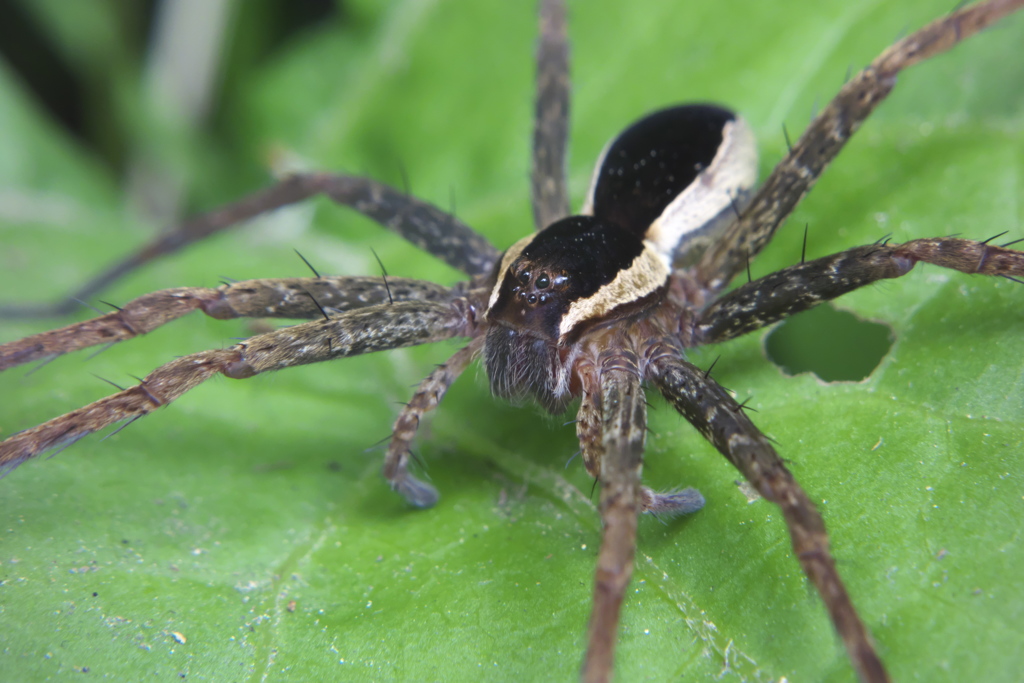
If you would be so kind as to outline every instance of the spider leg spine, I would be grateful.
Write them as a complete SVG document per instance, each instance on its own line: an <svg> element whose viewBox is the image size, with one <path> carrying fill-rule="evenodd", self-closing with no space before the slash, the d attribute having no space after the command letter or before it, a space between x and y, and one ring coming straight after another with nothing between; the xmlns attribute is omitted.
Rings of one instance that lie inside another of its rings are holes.
<svg viewBox="0 0 1024 683"><path fill-rule="evenodd" d="M274 370L377 351L421 344L461 336L470 336L472 321L468 320L465 305L414 301L357 309L328 320L317 320L259 335L226 349L209 350L178 358L159 367L144 378L141 383L35 427L18 433L0 443L0 470L12 468L28 459L116 423L145 415L171 402L218 373L238 380Z"/></svg>
<svg viewBox="0 0 1024 683"><path fill-rule="evenodd" d="M784 159L778 164L751 201L741 219L731 225L720 239L707 249L697 266L697 277L712 291L720 290L742 269L746 258L756 256L770 240L779 226L813 186L822 173L864 121L893 89L899 72L945 51L1024 6L1024 0L989 0L961 9L934 21L886 49L867 67L845 84L831 102L815 117Z"/></svg>
<svg viewBox="0 0 1024 683"><path fill-rule="evenodd" d="M923 238L900 244L866 245L789 267L744 285L721 297L702 312L694 324L694 339L697 344L718 343L750 332L882 279L895 278L905 275L920 261L970 274L1010 277L1024 275L1024 252L975 241L956 238Z"/></svg>
<svg viewBox="0 0 1024 683"><path fill-rule="evenodd" d="M481 275L490 271L500 254L488 240L451 215L430 204L369 178L327 173L292 174L278 183L221 208L196 217L166 231L96 276L67 297L51 305L0 305L0 318L54 317L74 312L80 303L145 264L174 253L200 240L234 227L261 214L307 199L318 194L325 194L336 202L363 214L449 265L470 275Z"/></svg>
<svg viewBox="0 0 1024 683"><path fill-rule="evenodd" d="M769 442L721 386L679 355L661 354L650 367L651 378L662 393L689 422L736 467L764 498L779 505L789 529L794 553L808 577L816 587L838 633L861 680L870 683L881 683L889 680L883 665L835 567L835 562L829 551L829 543L823 520L813 504L785 466Z"/></svg>
<svg viewBox="0 0 1024 683"><path fill-rule="evenodd" d="M241 379L265 372L338 358L438 341L456 336L469 336L469 324L461 307L454 302L447 304L423 301L409 301L395 304L384 304L353 310L327 320L317 320L255 336L233 347L238 353L238 358L224 366L223 373L228 377Z"/></svg>
<svg viewBox="0 0 1024 683"><path fill-rule="evenodd" d="M142 335L198 309L214 318L224 320L242 317L269 317L307 319L323 314L324 307L339 312L388 302L392 293L396 301L449 301L455 297L450 289L434 283L404 278L351 277L318 277L253 280L231 283L215 289L185 287L158 291L138 297L112 313L0 345L0 371L39 359L50 358L93 346L124 341Z"/></svg>
<svg viewBox="0 0 1024 683"><path fill-rule="evenodd" d="M0 371L41 359L51 359L63 354L97 345L123 341L146 333L201 307L203 303L217 297L217 290L198 288L176 288L147 294L130 302L119 310L85 321L34 335L0 345Z"/></svg>

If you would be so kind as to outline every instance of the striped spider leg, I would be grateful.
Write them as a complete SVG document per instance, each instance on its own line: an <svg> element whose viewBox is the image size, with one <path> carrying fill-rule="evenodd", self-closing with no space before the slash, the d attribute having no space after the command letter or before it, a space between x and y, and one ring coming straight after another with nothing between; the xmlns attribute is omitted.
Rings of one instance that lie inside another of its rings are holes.
<svg viewBox="0 0 1024 683"><path fill-rule="evenodd" d="M0 444L0 467L9 468L112 424L138 419L218 373L240 379L286 367L457 337L470 341L422 382L396 420L384 465L386 479L413 505L425 508L437 502L437 491L409 473L409 448L423 416L436 407L451 384L476 356L482 356L495 395L514 401L533 400L555 414L580 400L576 426L585 467L601 484L600 513L604 525L582 678L598 682L611 678L620 609L631 577L639 512L678 514L699 510L704 500L692 489L659 494L641 484L646 418L645 386L655 388L769 500L781 506L798 561L817 588L862 680L888 680L883 666L837 572L822 519L774 449L726 390L684 358L686 348L725 341L880 279L903 276L918 260L969 273L1024 276L1021 252L953 237L860 247L788 268L721 295L723 288L766 243L860 123L889 92L898 71L946 49L992 23L1023 3L990 1L955 12L899 42L843 88L754 195L756 155L750 129L732 111L709 105L676 106L643 118L617 137L602 154L580 216L570 216L565 170L569 86L564 7L556 0L541 2L532 196L537 231L500 253L449 214L378 183L348 176L298 175L265 192L207 216L159 240L86 286L88 294L136 267L258 213L320 193L365 214L472 277L454 288L398 278L307 278L245 281L214 289L182 288L146 295L96 319L0 346L0 369L146 333L195 309L216 318L261 317L306 318L309 322L253 337L229 348L191 354L159 367L138 385L16 435Z"/></svg>

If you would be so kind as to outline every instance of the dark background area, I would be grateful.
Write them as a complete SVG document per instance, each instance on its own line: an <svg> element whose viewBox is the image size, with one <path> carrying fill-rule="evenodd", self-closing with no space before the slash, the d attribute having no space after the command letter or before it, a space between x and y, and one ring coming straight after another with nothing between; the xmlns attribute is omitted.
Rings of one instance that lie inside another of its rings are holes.
<svg viewBox="0 0 1024 683"><path fill-rule="evenodd" d="M131 114L118 93L124 82L140 80L163 0L96 0L92 4L103 9L116 33L103 45L82 45L80 49L69 49L75 41L61 40L34 0L0 0L0 57L34 95L42 107L87 149L103 160L116 172L123 172L130 157L132 127L123 119ZM217 104L229 97L243 74L273 56L275 52L323 22L344 20L347 14L342 0L261 0L257 2L232 2L221 48L220 63L210 113L204 125L216 136L231 140L231 123L218 113L224 110Z"/></svg>

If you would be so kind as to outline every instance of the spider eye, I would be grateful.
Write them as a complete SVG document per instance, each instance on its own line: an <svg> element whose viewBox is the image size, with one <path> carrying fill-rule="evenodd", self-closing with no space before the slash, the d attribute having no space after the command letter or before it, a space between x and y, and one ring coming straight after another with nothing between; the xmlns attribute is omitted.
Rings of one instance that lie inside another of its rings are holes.
<svg viewBox="0 0 1024 683"><path fill-rule="evenodd" d="M550 286L550 277L546 274L541 274L536 281L536 285L537 289L545 289Z"/></svg>
<svg viewBox="0 0 1024 683"><path fill-rule="evenodd" d="M523 285L527 285L529 283L531 276L531 272L528 270L524 270L519 273L517 280Z"/></svg>

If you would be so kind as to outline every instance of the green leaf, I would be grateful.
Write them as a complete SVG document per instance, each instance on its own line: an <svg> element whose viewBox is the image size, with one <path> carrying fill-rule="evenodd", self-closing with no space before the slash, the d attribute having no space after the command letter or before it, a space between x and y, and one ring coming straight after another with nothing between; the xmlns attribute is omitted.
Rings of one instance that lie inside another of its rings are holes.
<svg viewBox="0 0 1024 683"><path fill-rule="evenodd" d="M482 371L467 372L422 434L420 452L443 499L434 510L410 511L379 476L381 451L366 448L388 434L398 400L456 345L440 344L249 379L213 381L106 441L90 437L50 460L28 463L0 482L4 542L0 551L0 668L9 680L35 680L83 668L120 681L180 674L208 680L565 680L574 677L583 651L600 525L581 466L571 425L490 400ZM1024 633L1021 448L1024 441L1023 289L1013 283L919 267L908 276L849 295L838 305L892 327L896 345L871 377L861 383L825 384L808 375L788 378L763 357L761 333L692 355L703 367L720 355L714 375L750 405L826 518L840 570L895 679L1015 680ZM192 159L190 195L210 207L257 187L266 154L283 149L310 167L367 173L449 207L503 248L531 229L527 189L534 4L408 0L380 8L368 1L350 9L348 24L324 24L234 81L220 108L236 146L201 136L179 156ZM574 77L572 188L578 201L603 142L647 110L684 100L722 101L744 113L761 138L764 174L784 151L783 123L794 137L841 84L849 65L863 65L895 38L948 10L948 2L891 3L763 2L678 3L670 0L607 1L571 5ZM704 511L682 520L641 522L637 569L624 612L617 658L619 679L853 680L845 654L792 553L780 513L764 500L747 501L729 465L655 396L645 478L654 487L696 486L709 500ZM1017 17L908 73L753 267L754 277L797 261L806 223L810 258L892 235L894 240L957 233L982 240L1005 230L1021 236L1024 150L1024 19ZM51 123L6 70L0 70L0 290L6 300L52 300L142 242L153 231L127 212L120 182ZM294 247L325 273L374 274L373 247L392 274L455 282L458 274L350 213L316 201L210 240L128 277L100 298L117 303L154 289L246 278L303 275ZM125 384L175 356L224 345L251 332L246 322L217 322L197 315L91 358L86 353L59 359L31 374L19 369L0 375L0 433L9 434L110 393L94 375ZM0 342L66 322L1 322Z"/></svg>

